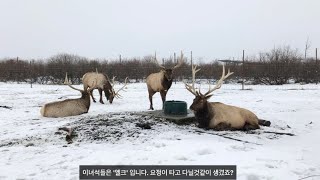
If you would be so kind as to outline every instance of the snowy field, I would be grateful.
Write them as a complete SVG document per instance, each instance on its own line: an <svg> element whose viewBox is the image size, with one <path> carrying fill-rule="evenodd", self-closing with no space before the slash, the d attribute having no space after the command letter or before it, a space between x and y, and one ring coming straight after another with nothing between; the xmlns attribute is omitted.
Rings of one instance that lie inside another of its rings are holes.
<svg viewBox="0 0 320 180"><path fill-rule="evenodd" d="M0 83L0 155L0 179L78 179L78 165L146 165L150 164L173 165L237 165L238 180L260 180L264 179L285 180L297 180L309 176L320 175L320 120L320 85L253 86L249 86L253 90L239 90L242 86L225 84L210 100L246 108L256 113L259 118L272 121L271 127L265 127L252 133L238 132L219 132L197 133L198 128L194 125L179 126L162 120L149 117L138 116L133 112L146 111L149 107L146 85L142 83L128 84L126 91L121 93L123 99L115 99L112 105L105 100L106 104L92 103L88 114L64 118L45 118L40 116L40 108L43 104L53 101L79 97L80 93L64 85L34 85L31 89L29 84ZM167 100L184 100L190 106L193 99L192 94L187 91L181 83L173 84L167 95ZM65 137L66 133L57 129L65 126L72 127L78 129L78 135L72 144L67 144ZM162 104L158 93L154 95L154 109L161 109ZM209 133L216 133L248 141L249 143L240 142L214 135ZM291 136L263 133L263 131L272 131L293 133L297 136ZM151 124L152 129L142 129L134 125L140 122L147 122ZM93 94L99 98L97 89ZM320 179L319 176L306 179ZM203 90L208 86L201 85Z"/></svg>

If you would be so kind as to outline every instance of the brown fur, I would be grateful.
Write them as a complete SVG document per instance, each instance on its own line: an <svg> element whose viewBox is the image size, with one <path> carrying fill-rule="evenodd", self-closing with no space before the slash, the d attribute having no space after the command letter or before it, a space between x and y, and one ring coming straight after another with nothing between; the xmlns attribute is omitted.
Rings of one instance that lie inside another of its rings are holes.
<svg viewBox="0 0 320 180"><path fill-rule="evenodd" d="M148 89L149 98L150 104L150 108L151 110L155 109L153 107L152 97L156 92L160 92L163 104L166 100L166 95L172 84L173 75L173 71L178 68L184 63L182 50L181 53L181 55L179 61L174 67L170 68L166 68L163 66L158 64L158 62L156 59L156 54L155 57L155 63L161 68L160 72L151 74L147 77L146 81Z"/></svg>
<svg viewBox="0 0 320 180"><path fill-rule="evenodd" d="M162 102L164 103L166 99L166 95L172 84L172 69L161 69L161 71L157 73L153 73L148 76L146 80L148 91L150 104L150 108L151 110L155 109L153 107L152 97L156 92L160 92L161 98L162 98Z"/></svg>
<svg viewBox="0 0 320 180"><path fill-rule="evenodd" d="M45 104L41 109L40 112L42 116L47 117L62 117L79 115L85 113L87 113L90 107L90 94L89 90L87 91L81 91L81 95L82 94L81 98L75 99L67 99L62 101L58 101Z"/></svg>
<svg viewBox="0 0 320 180"><path fill-rule="evenodd" d="M100 95L100 100L98 101L102 104L104 104L103 100L102 99L102 91L104 91L106 98L109 102L110 104L113 102L114 96L112 92L114 91L112 86L107 75L101 73L93 72L89 72L85 74L84 73L82 80L84 89L87 89L93 87L94 84L97 84L95 89L99 89L98 90ZM93 91L94 89L92 89L90 93L92 98L93 102L96 102L94 97L93 96Z"/></svg>
<svg viewBox="0 0 320 180"><path fill-rule="evenodd" d="M200 90L197 91L194 86L195 82L195 74L201 69L197 69L196 65L192 67L192 85L185 84L187 90L192 93L195 97L193 103L189 108L194 111L195 116L199 123L199 127L204 128L208 128L218 130L248 130L259 129L259 123L260 122L265 122L260 125L270 125L270 122L268 121L259 120L256 115L252 112L246 109L217 102L210 102L206 101L213 95L211 93L216 90L221 88L224 80L234 73L229 71L225 75L225 68L223 64L222 76L215 86L212 89L209 85L209 90L204 94L201 93Z"/></svg>
<svg viewBox="0 0 320 180"><path fill-rule="evenodd" d="M193 103L189 108L195 112L195 116L199 123L199 127L212 129L219 130L243 130L260 129L258 119L256 115L250 111L246 109L234 106L232 106L217 102L208 102L207 99L211 97L199 96L195 98Z"/></svg>

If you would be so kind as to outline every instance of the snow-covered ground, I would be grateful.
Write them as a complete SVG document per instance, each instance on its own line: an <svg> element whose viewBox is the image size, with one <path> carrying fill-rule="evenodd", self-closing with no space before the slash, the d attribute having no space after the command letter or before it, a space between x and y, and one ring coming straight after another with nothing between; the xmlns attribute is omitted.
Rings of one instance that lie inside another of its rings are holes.
<svg viewBox="0 0 320 180"><path fill-rule="evenodd" d="M80 93L62 85L33 85L32 89L29 84L0 83L0 106L12 107L12 109L0 107L0 179L78 179L79 165L145 165L149 164L170 165L237 165L238 179L258 180L263 179L297 179L320 174L320 145L319 141L320 133L320 85L253 86L249 86L253 90L239 90L241 86L224 84L221 89L216 91L211 100L246 108L254 112L261 118L272 121L271 127L264 127L252 134L237 131L229 132L216 132L233 137L251 142L244 143L205 133L194 132L198 129L195 125L180 126L149 117L138 116L134 112L147 110L149 106L147 95L146 85L142 83L128 84L126 92L122 92L123 99L115 99L113 104L92 103L88 114L64 118L45 118L40 116L40 107L45 103L62 99L79 97ZM173 84L167 95L167 100L184 100L190 105L194 97L184 88L182 83ZM81 132L71 145L65 141L65 133L57 130L64 126L76 127ZM292 132L297 136L288 136L263 133L263 131ZM141 121L151 123L152 129L142 129L134 125ZM159 93L153 97L155 109L160 109L162 105ZM95 89L94 94L97 99L99 94ZM320 176L307 179L320 179ZM203 92L207 86L202 85Z"/></svg>

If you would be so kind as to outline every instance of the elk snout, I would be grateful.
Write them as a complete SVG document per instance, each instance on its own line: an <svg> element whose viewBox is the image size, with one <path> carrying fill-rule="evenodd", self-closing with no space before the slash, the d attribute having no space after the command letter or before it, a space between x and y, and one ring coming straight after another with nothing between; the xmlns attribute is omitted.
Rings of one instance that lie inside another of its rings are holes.
<svg viewBox="0 0 320 180"><path fill-rule="evenodd" d="M191 110L194 112L195 112L195 108L193 103L189 108Z"/></svg>
<svg viewBox="0 0 320 180"><path fill-rule="evenodd" d="M111 93L110 96L108 98L109 103L112 104L113 100L115 96L114 97Z"/></svg>
<svg viewBox="0 0 320 180"><path fill-rule="evenodd" d="M165 76L168 81L171 81L173 78L173 74L171 69L166 69L165 72Z"/></svg>
<svg viewBox="0 0 320 180"><path fill-rule="evenodd" d="M169 81L173 80L172 79L172 75L166 75L166 79Z"/></svg>

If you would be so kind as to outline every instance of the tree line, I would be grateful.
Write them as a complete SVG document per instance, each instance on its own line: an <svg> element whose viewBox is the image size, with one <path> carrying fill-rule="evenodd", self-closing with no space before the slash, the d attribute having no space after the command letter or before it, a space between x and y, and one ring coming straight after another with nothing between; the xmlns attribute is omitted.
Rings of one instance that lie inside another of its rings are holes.
<svg viewBox="0 0 320 180"><path fill-rule="evenodd" d="M11 81L18 82L29 82L43 84L59 84L63 83L66 71L74 84L81 83L81 78L86 72L97 71L107 74L111 78L116 75L116 80L123 81L125 77L129 77L131 81L141 82L151 73L156 72L160 69L154 60L154 56L150 55L140 58L134 58L117 60L99 59L92 59L70 54L58 54L46 59L30 60L22 60L18 58L5 58L0 60L0 81L5 82ZM213 60L209 62L196 64L202 69L197 74L197 79L218 79L221 75L222 64L225 63L226 68L230 68L234 73L229 79L238 82L245 81L245 83L279 85L291 82L298 83L317 83L319 80L319 66L317 58L308 58L300 53L297 49L293 49L288 46L278 47L267 52L263 52L256 56L247 57L242 61L235 61L231 60L222 62L217 60ZM177 82L186 79L191 79L191 60L185 57L183 65L174 72ZM175 58L164 58L160 63L166 67L172 67L176 64L179 57Z"/></svg>

